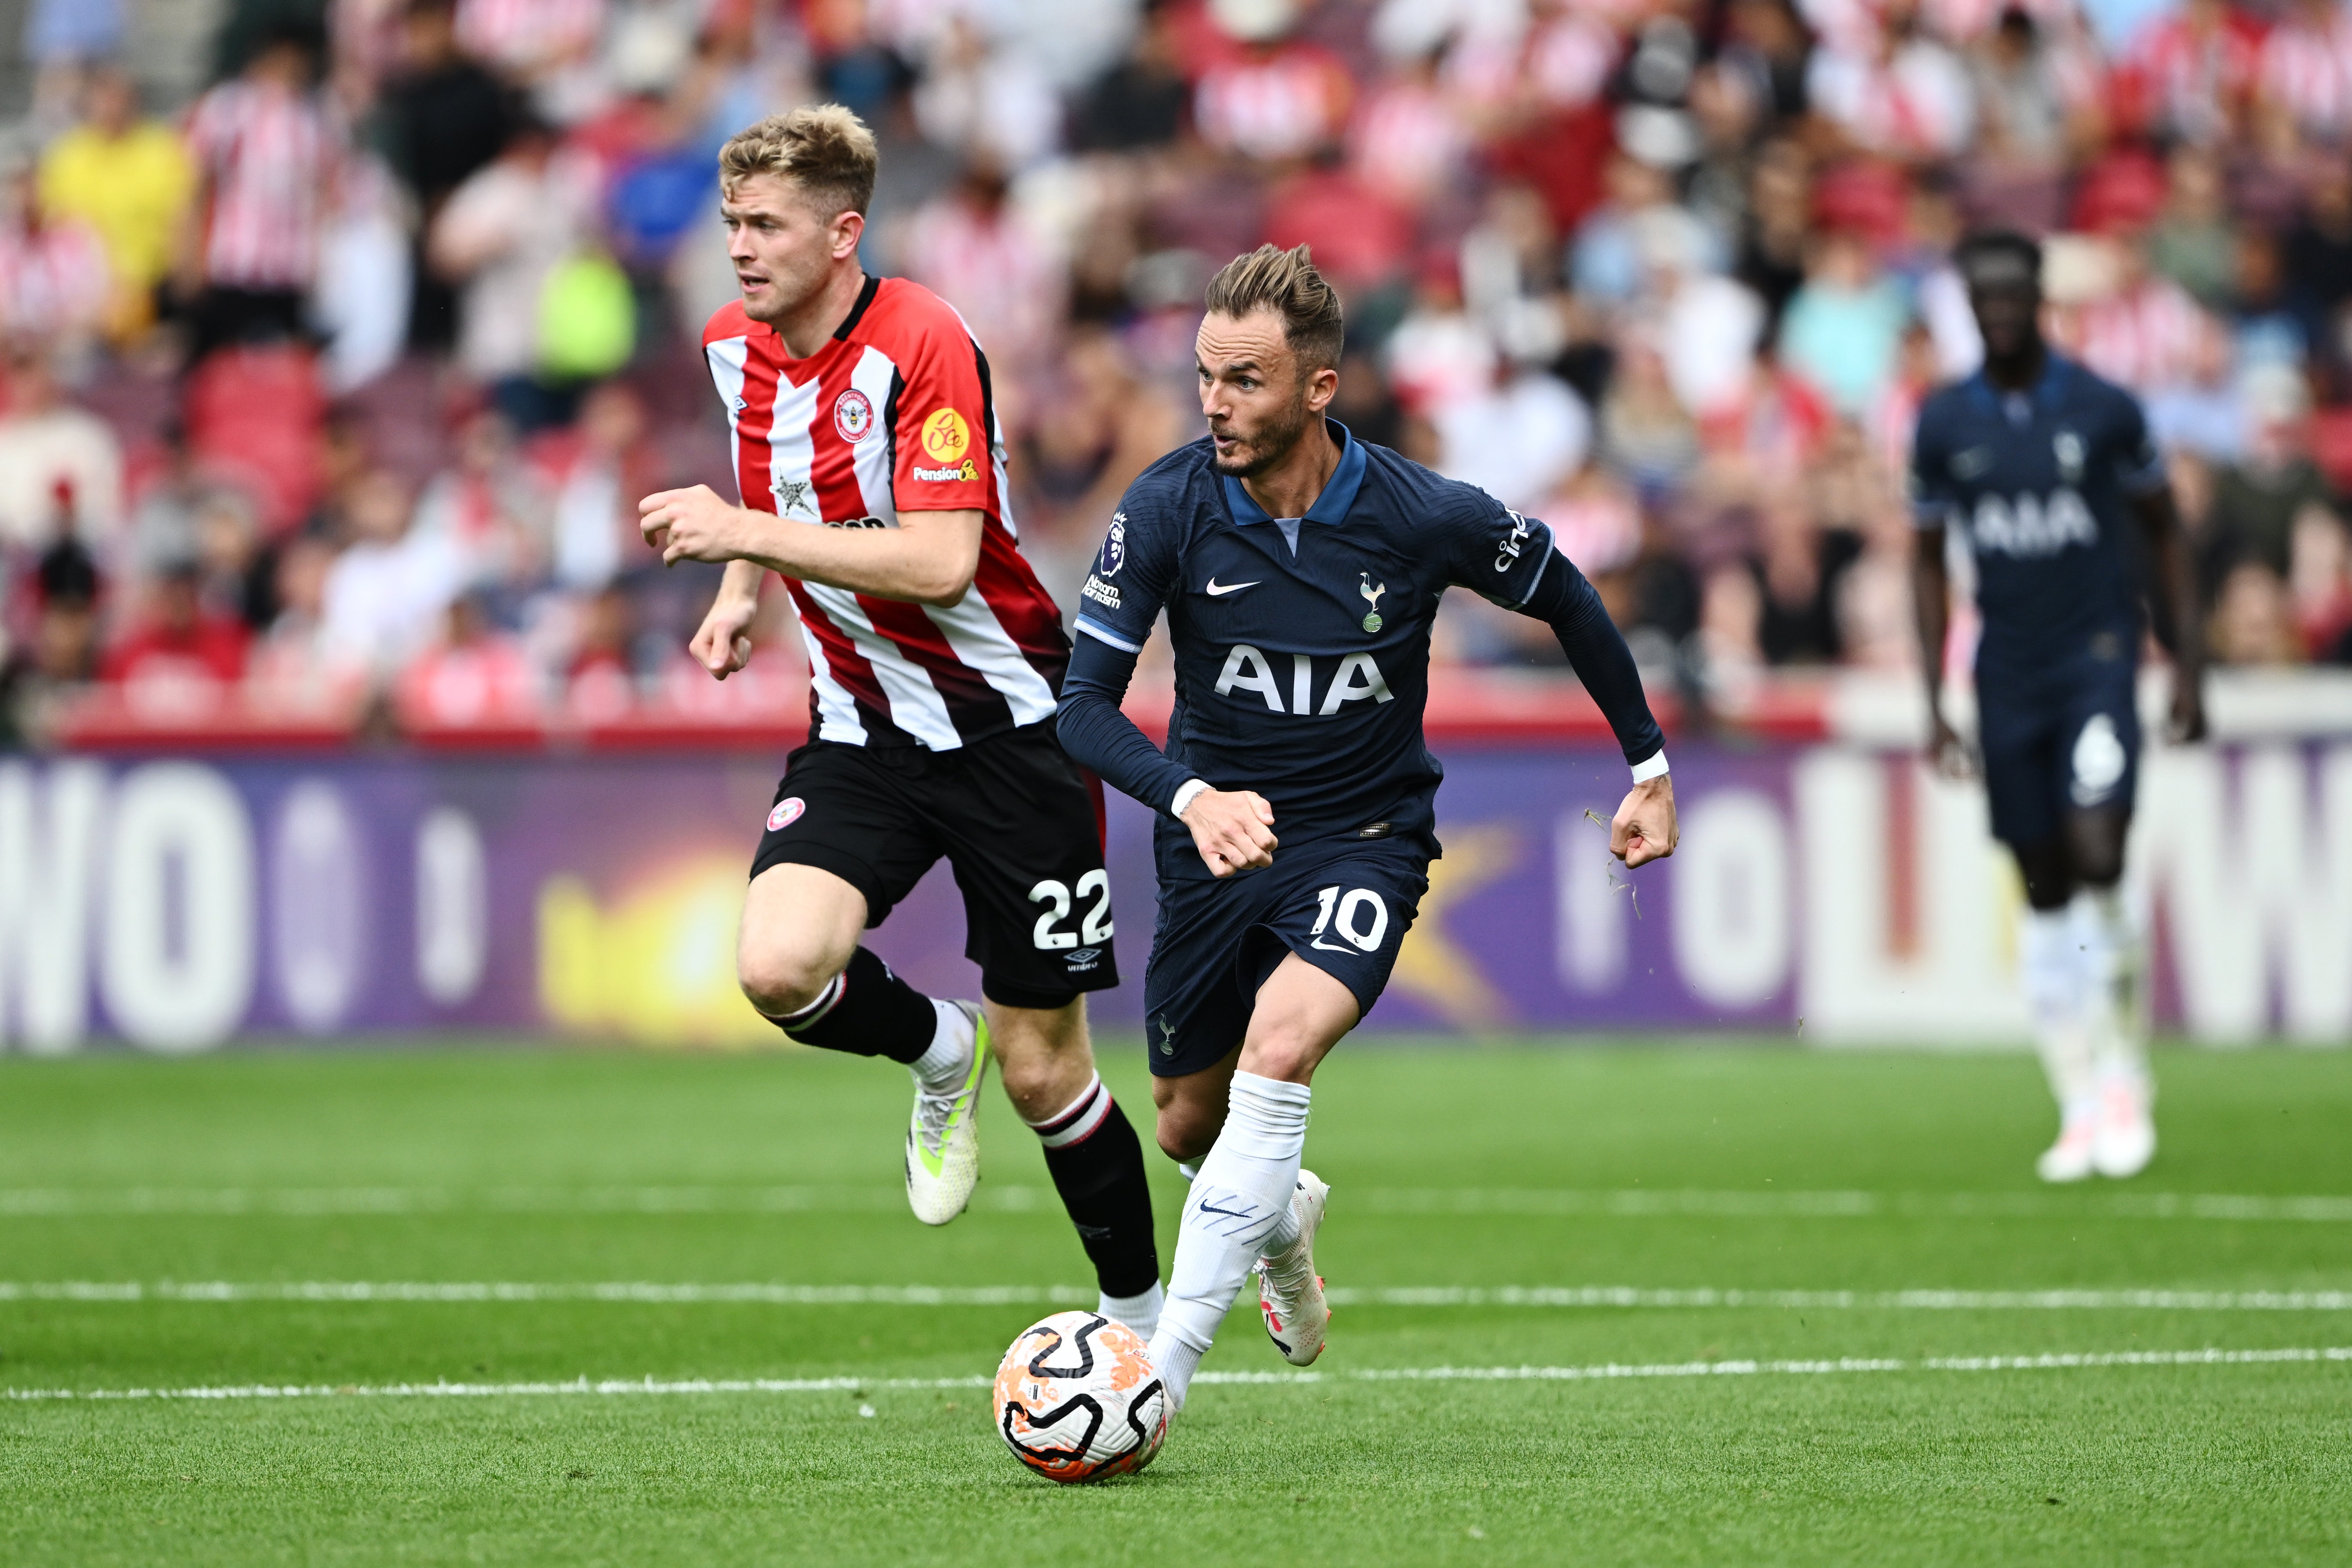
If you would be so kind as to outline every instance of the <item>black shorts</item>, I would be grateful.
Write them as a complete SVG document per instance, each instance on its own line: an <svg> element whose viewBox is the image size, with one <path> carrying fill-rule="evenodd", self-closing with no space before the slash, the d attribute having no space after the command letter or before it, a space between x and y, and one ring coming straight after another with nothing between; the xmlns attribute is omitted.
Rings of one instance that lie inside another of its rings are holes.
<svg viewBox="0 0 2352 1568"><path fill-rule="evenodd" d="M877 927L942 856L948 859L966 904L968 957L982 969L983 994L1003 1005L1037 1008L1064 1006L1078 994L1117 986L1109 886L1103 858L1101 786L1062 752L1049 721L946 752L814 742L791 753L751 868L752 878L778 864L803 864L830 872L857 888L867 902L867 928Z"/></svg>
<svg viewBox="0 0 2352 1568"><path fill-rule="evenodd" d="M2136 703L2136 668L2130 657L2105 658L2086 654L2022 679L1989 679L1979 673L1979 742L1993 836L2015 848L2058 841L2067 812L2133 805L2141 735Z"/></svg>
<svg viewBox="0 0 2352 1568"><path fill-rule="evenodd" d="M1382 991L1427 887L1428 845L1419 838L1375 839L1335 838L1277 850L1272 867L1223 879L1160 878L1159 917L1145 979L1146 1034L1153 1075L1174 1078L1211 1068L1242 1043L1257 991L1289 952L1346 984L1367 1014Z"/></svg>

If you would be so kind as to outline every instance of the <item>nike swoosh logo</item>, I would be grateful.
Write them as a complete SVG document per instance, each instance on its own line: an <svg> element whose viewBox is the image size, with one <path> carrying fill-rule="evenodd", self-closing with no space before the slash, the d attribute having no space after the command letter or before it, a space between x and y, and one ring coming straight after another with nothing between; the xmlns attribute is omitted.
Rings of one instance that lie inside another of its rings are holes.
<svg viewBox="0 0 2352 1568"><path fill-rule="evenodd" d="M1221 596L1256 585L1262 579L1244 583L1221 585L1213 577L1207 584L1204 590L1210 596Z"/></svg>

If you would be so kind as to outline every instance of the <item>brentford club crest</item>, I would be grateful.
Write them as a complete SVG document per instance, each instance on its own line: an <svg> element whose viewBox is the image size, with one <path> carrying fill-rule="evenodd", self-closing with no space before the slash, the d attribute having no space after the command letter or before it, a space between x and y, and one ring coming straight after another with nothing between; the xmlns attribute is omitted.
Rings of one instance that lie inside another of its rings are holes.
<svg viewBox="0 0 2352 1568"><path fill-rule="evenodd" d="M799 797L788 797L775 804L767 818L767 826L770 831L780 831L798 819L804 813L804 801Z"/></svg>
<svg viewBox="0 0 2352 1568"><path fill-rule="evenodd" d="M870 401L862 392L853 388L842 393L835 404L834 416L836 431L845 440L854 443L861 441L872 429L874 415Z"/></svg>

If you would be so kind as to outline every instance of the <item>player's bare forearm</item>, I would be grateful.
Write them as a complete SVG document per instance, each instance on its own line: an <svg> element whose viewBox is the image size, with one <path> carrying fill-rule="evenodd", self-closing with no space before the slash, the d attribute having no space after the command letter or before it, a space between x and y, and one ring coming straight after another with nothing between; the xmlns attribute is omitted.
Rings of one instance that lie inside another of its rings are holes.
<svg viewBox="0 0 2352 1568"><path fill-rule="evenodd" d="M977 510L903 512L898 528L820 528L727 502L704 485L651 494L640 501L641 532L668 565L681 560L746 563L793 577L860 594L929 605L951 605L962 600L977 571L983 519Z"/></svg>
<svg viewBox="0 0 2352 1568"><path fill-rule="evenodd" d="M1678 826L1670 774L1660 774L1633 785L1622 801L1611 825L1611 851L1630 868L1672 855L1678 843Z"/></svg>
<svg viewBox="0 0 2352 1568"><path fill-rule="evenodd" d="M1945 531L1941 527L1918 529L1915 533L1912 574L1916 618L1920 644L1921 669L1929 721L1928 756L1941 773L1953 777L1964 776L1970 771L1965 744L1945 717L1941 703L1945 657L1948 632L1949 584L1945 552Z"/></svg>
<svg viewBox="0 0 2352 1568"><path fill-rule="evenodd" d="M1209 788L1202 791L1188 804L1181 819L1191 829L1197 848L1213 876L1224 878L1240 869L1270 867L1278 840L1271 828L1275 815L1269 804L1251 790L1228 792Z"/></svg>
<svg viewBox="0 0 2352 1568"><path fill-rule="evenodd" d="M2185 743L2203 739L2207 729L2202 696L2205 644L2198 590L2185 538L2170 490L2167 486L2137 499L2134 507L2148 541L2158 580L2166 597L2173 629L2174 690L2168 731L2173 742Z"/></svg>

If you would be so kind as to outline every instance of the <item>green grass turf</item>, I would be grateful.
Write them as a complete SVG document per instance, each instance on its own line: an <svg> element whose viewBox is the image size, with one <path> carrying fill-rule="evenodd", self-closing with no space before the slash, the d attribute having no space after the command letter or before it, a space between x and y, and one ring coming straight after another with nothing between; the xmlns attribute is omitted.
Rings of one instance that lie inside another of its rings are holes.
<svg viewBox="0 0 2352 1568"><path fill-rule="evenodd" d="M2352 1362L1476 1383L1350 1381L1360 1369L2352 1346L2352 1311L1349 1306L1338 1318L1319 1383L1202 1385L1150 1471L1098 1489L1057 1489L1020 1470L989 1429L984 1389L890 1389L881 1380L981 1375L1042 1306L96 1301L0 1298L0 1389L844 1376L873 1384L830 1393L0 1403L0 1563L1117 1563L2337 1562L2352 1557ZM2137 1183L2050 1194L2030 1176L2051 1118L2028 1059L1747 1049L1484 1049L1454 1046L1347 1048L1318 1081L1309 1161L1335 1187L1318 1262L1335 1287L2352 1289L2352 1220L2154 1216L2123 1201L2156 1194L2352 1194L2352 1057L2281 1052L2166 1055L2159 1163ZM1032 1142L992 1099L982 1201L953 1226L926 1231L896 1205L902 1081L872 1063L821 1057L685 1058L498 1050L0 1062L0 1281L632 1281L1036 1287L1087 1279ZM1277 1370L1245 1301L1206 1365L1212 1373ZM1589 1196L1516 1217L1472 1192L1658 1193L1662 1214ZM1140 1051L1122 1041L1104 1067L1127 1107L1148 1107ZM1843 1193L1858 1213L1805 1214L1788 1194ZM1179 1186L1156 1154L1166 1256ZM760 1213L782 1186L810 1207ZM662 1188L671 1213L626 1207Z"/></svg>

